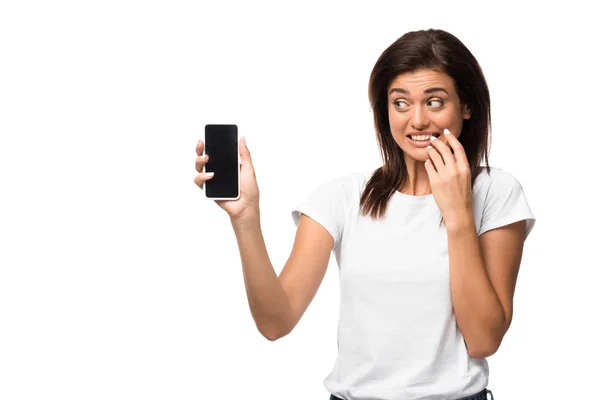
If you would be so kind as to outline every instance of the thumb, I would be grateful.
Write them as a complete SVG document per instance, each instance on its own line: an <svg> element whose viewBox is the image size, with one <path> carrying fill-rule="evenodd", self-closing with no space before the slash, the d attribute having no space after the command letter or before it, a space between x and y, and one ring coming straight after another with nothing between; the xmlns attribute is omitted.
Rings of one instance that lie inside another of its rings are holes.
<svg viewBox="0 0 600 400"><path fill-rule="evenodd" d="M246 141L246 137L242 137L240 141L239 147L240 151L240 160L242 165L243 165L247 164L248 166L252 166L252 162L250 152L247 146Z"/></svg>

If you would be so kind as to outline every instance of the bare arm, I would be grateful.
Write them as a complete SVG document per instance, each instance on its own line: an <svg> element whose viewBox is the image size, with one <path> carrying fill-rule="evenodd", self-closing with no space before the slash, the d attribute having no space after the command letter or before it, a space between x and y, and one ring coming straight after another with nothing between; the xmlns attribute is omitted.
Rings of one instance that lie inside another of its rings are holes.
<svg viewBox="0 0 600 400"><path fill-rule="evenodd" d="M244 137L239 144L241 171L240 198L234 201L226 200L215 200L216 204L228 213L238 242L247 296L252 316L260 333L270 340L275 340L288 334L294 328L314 297L324 276L334 242L333 238L325 228L305 215L301 215L292 252L279 277L275 273L267 252L260 224L259 192L251 156ZM202 189L206 181L212 179L213 175L203 172L204 168L210 157L207 153L203 155L204 143L200 140L196 146L196 158L195 167L198 173L193 182Z"/></svg>
<svg viewBox="0 0 600 400"><path fill-rule="evenodd" d="M270 340L276 340L290 333L296 325L314 297L324 277L333 245L333 239L326 229L305 215L301 215L292 251L279 277L276 274L269 258L260 225L260 214L253 214L232 221L239 248L246 290L251 313L261 334Z"/></svg>
<svg viewBox="0 0 600 400"><path fill-rule="evenodd" d="M512 305L517 276L522 254L525 231L524 220L485 233L478 237L472 217L463 219L470 222L464 225L448 227L448 238L450 269L450 278L452 299L458 324L467 346L470 355L475 358L485 358L495 353L510 325L512 318Z"/></svg>

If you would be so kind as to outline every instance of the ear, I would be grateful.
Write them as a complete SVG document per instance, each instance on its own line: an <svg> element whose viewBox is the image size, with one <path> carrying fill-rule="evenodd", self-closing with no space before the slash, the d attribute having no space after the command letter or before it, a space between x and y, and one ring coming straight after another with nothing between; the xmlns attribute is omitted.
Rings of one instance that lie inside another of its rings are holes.
<svg viewBox="0 0 600 400"><path fill-rule="evenodd" d="M470 119L472 114L472 111L469 105L468 104L464 104L462 113L463 119Z"/></svg>

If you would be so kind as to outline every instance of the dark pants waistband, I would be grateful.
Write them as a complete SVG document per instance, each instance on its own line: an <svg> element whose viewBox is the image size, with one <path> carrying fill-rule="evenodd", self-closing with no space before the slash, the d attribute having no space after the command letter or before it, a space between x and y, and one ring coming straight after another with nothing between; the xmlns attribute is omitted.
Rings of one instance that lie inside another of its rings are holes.
<svg viewBox="0 0 600 400"><path fill-rule="evenodd" d="M494 400L493 394L491 390L490 390L486 388L480 392L476 394L458 399L456 400L488 400L488 398L487 394L489 393L491 397L491 399L489 400ZM344 400L337 397L331 394L330 399L331 400Z"/></svg>

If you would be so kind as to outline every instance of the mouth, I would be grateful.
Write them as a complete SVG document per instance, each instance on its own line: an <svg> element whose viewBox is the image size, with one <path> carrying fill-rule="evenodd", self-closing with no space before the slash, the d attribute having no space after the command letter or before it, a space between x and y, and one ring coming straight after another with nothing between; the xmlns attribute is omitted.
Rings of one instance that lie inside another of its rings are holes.
<svg viewBox="0 0 600 400"><path fill-rule="evenodd" d="M427 133L420 133L410 134L406 136L408 142L416 147L428 147L431 143L431 136L438 138L442 135L436 132L429 132Z"/></svg>

